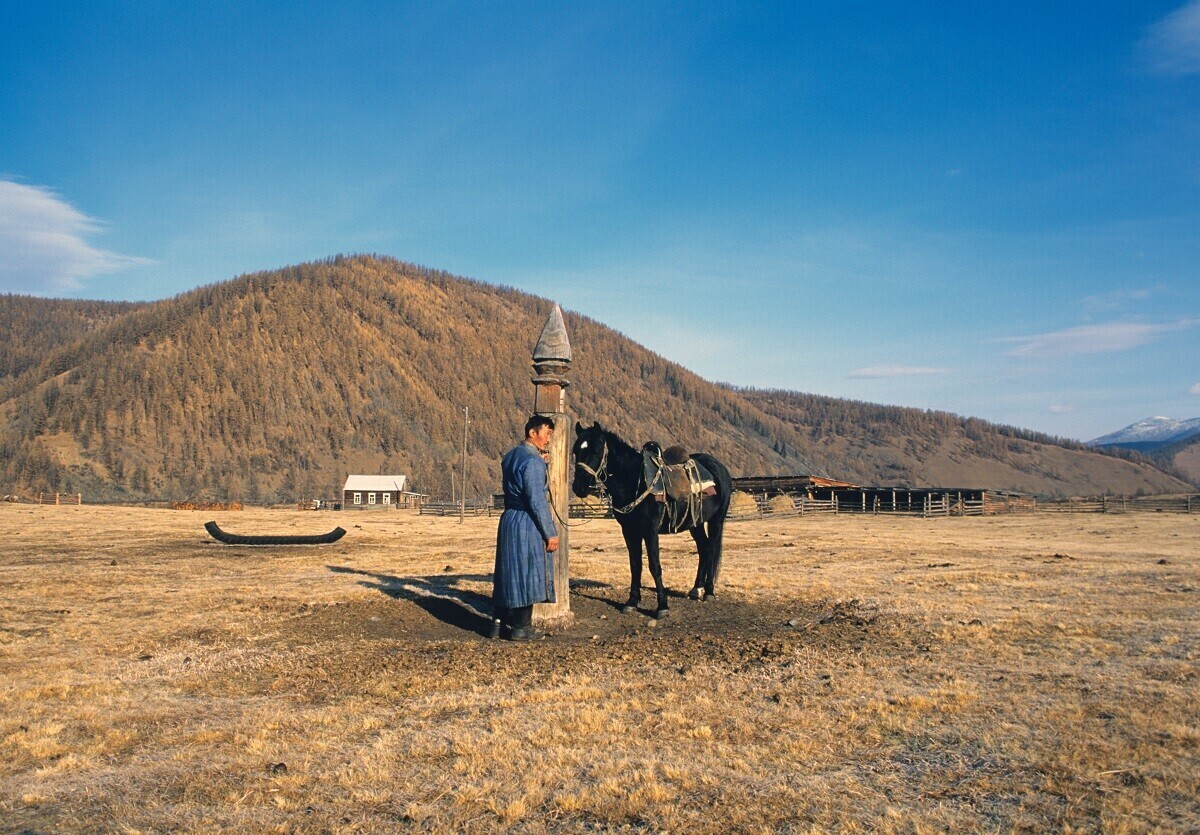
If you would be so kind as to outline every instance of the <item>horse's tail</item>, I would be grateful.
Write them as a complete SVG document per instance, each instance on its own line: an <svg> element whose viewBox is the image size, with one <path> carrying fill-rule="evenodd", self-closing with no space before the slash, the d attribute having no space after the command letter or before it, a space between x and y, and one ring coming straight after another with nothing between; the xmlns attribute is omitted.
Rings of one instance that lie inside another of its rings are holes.
<svg viewBox="0 0 1200 835"><path fill-rule="evenodd" d="M732 477L728 470L722 465L722 475L717 479L720 485L721 499L718 512L714 517L715 525L710 526L710 534L713 544L713 581L714 589L718 581L722 564L723 544L723 532L732 500Z"/></svg>
<svg viewBox="0 0 1200 835"><path fill-rule="evenodd" d="M719 502L716 512L709 518L707 534L712 547L712 580L714 588L719 578L723 549L723 530L731 504L733 490L731 474L725 465L710 455L700 454L692 457L702 459L701 463L712 475L717 484Z"/></svg>

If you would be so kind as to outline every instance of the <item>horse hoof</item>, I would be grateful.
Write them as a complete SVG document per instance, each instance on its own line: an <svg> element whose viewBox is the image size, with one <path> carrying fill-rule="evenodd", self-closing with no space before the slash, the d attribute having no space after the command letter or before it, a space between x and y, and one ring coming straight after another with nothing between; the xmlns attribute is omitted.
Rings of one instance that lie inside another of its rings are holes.
<svg viewBox="0 0 1200 835"><path fill-rule="evenodd" d="M689 591L688 595L689 599L696 600L704 600L705 594L703 588L695 587Z"/></svg>
<svg viewBox="0 0 1200 835"><path fill-rule="evenodd" d="M667 620L667 615L671 614L671 609L660 609L654 613L654 620Z"/></svg>
<svg viewBox="0 0 1200 835"><path fill-rule="evenodd" d="M632 604L627 604L622 606L620 610L622 614L629 614L633 613L637 611L637 607Z"/></svg>

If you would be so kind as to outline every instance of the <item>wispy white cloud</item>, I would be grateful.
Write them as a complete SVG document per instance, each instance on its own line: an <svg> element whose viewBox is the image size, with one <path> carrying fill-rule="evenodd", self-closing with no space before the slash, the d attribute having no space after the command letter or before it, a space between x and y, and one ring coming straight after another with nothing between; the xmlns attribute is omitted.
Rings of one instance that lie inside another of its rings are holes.
<svg viewBox="0 0 1200 835"><path fill-rule="evenodd" d="M1159 324L1120 322L1080 326L1043 334L1001 338L997 342L1013 344L1013 348L1005 352L1008 356L1024 358L1053 358L1111 352L1127 350L1147 344L1166 333L1188 329L1200 324L1200 320L1182 320L1173 323Z"/></svg>
<svg viewBox="0 0 1200 835"><path fill-rule="evenodd" d="M850 372L847 376L853 379L881 379L912 376L937 375L947 373L948 369L935 367L904 366L898 365L884 365L863 368Z"/></svg>
<svg viewBox="0 0 1200 835"><path fill-rule="evenodd" d="M1191 0L1187 4L1148 27L1137 47L1142 59L1149 71L1164 75L1179 76L1200 73L1200 0Z"/></svg>
<svg viewBox="0 0 1200 835"><path fill-rule="evenodd" d="M1048 406L1046 411L1051 414L1060 415L1072 413L1076 411L1077 407L1073 405L1061 404L1055 404Z"/></svg>
<svg viewBox="0 0 1200 835"><path fill-rule="evenodd" d="M1200 382L1195 383L1189 390L1189 394L1196 395L1200 395Z"/></svg>
<svg viewBox="0 0 1200 835"><path fill-rule="evenodd" d="M84 239L101 231L101 223L80 212L49 189L0 180L0 291L42 295L78 288L82 279L150 263L148 259L121 255L93 247Z"/></svg>
<svg viewBox="0 0 1200 835"><path fill-rule="evenodd" d="M1153 287L1115 290L1103 293L1086 296L1081 299L1081 305L1085 316L1099 316L1105 314L1110 316L1124 312L1137 303L1148 299L1165 289L1161 284Z"/></svg>

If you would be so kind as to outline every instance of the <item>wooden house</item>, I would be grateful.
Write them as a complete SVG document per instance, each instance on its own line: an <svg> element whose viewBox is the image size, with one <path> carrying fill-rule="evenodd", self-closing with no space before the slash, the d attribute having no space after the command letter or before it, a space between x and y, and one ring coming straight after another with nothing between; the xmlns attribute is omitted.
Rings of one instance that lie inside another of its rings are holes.
<svg viewBox="0 0 1200 835"><path fill-rule="evenodd" d="M419 504L421 496L406 489L407 475L349 475L344 485L342 506L346 509L382 509L414 506Z"/></svg>

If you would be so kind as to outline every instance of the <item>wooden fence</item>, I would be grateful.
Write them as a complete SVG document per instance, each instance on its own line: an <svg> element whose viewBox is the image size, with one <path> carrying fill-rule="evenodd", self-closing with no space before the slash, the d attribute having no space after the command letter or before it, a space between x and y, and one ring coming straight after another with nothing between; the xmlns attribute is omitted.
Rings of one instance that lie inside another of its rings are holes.
<svg viewBox="0 0 1200 835"><path fill-rule="evenodd" d="M600 519L613 517L611 499L602 499L595 497L591 497L585 501L576 499L571 500L569 504L569 519Z"/></svg>
<svg viewBox="0 0 1200 835"><path fill-rule="evenodd" d="M840 502L836 496L826 499L815 499L803 493L761 494L737 493L729 514L730 521L794 517L821 514L887 515L932 518L956 516L969 517L1019 512L1100 513L1143 512L1200 513L1200 493L1186 496L1080 499L1041 501L1025 498L1019 500L961 499L953 492L927 494L921 502L891 502L879 497L869 502ZM568 515L573 519L594 519L613 518L611 501L593 497L585 501L571 500ZM456 516L461 512L459 502L427 501L419 509L421 515ZM503 505L490 500L480 500L466 503L465 516L489 516L502 512Z"/></svg>
<svg viewBox="0 0 1200 835"><path fill-rule="evenodd" d="M754 501L752 506L744 498L733 503L728 518L733 521L759 519L769 517L783 518L821 514L839 513L839 504L836 497L828 499L814 499L802 493L784 493L771 496L744 493L740 495Z"/></svg>
<svg viewBox="0 0 1200 835"><path fill-rule="evenodd" d="M457 516L461 514L468 516L491 516L493 509L493 501L487 500L467 501L465 507L458 502L444 501L431 501L420 504L419 515L448 516Z"/></svg>
<svg viewBox="0 0 1200 835"><path fill-rule="evenodd" d="M742 520L823 514L891 515L925 517L983 515L985 508L983 500L955 500L948 494L928 495L919 503L889 501L878 497L869 502L841 502L836 495L828 499L815 499L801 493L785 493L772 496L743 494L755 503L751 507L744 498L731 507L729 519Z"/></svg>
<svg viewBox="0 0 1200 835"><path fill-rule="evenodd" d="M1036 508L1040 512L1081 513L1161 512L1190 514L1200 512L1200 494L1191 494L1184 496L1108 497L1089 499L1070 499L1038 502Z"/></svg>
<svg viewBox="0 0 1200 835"><path fill-rule="evenodd" d="M81 493L76 493L72 494L55 492L52 499L48 493L39 493L37 501L39 505L45 504L60 505L68 504L71 505L82 505L82 497Z"/></svg>

